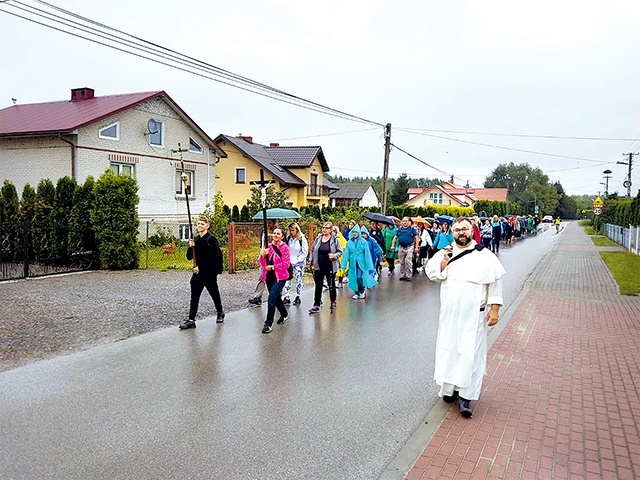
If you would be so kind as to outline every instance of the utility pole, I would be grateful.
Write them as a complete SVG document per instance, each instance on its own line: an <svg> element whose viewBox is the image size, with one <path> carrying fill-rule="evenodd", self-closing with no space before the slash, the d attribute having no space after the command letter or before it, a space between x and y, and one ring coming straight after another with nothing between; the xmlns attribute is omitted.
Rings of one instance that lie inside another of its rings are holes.
<svg viewBox="0 0 640 480"><path fill-rule="evenodd" d="M608 188L609 183L609 179L612 178L610 175L612 172L611 170L607 169L606 170L602 172L606 175L604 177L606 182L605 185L605 190L604 195L607 196L608 196L609 190L609 186Z"/></svg>
<svg viewBox="0 0 640 480"><path fill-rule="evenodd" d="M631 187L632 183L631 180L632 176L632 172L633 156L639 153L629 153L624 155L629 155L628 162L619 161L615 163L619 164L628 165L628 173L627 180L623 181L623 186L627 188L627 198L631 198Z"/></svg>
<svg viewBox="0 0 640 480"><path fill-rule="evenodd" d="M382 198L382 214L386 216L387 196L387 185L389 165L389 160L391 144L391 125L389 122L385 127L385 133L384 131L385 141L385 149L384 160L383 175Z"/></svg>

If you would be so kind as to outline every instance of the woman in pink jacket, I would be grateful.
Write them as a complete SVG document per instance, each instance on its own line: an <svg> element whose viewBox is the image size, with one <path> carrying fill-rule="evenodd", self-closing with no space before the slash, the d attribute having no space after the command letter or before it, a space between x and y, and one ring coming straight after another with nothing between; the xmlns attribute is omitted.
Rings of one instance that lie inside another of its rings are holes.
<svg viewBox="0 0 640 480"><path fill-rule="evenodd" d="M283 231L279 228L273 229L273 239L266 249L261 250L260 263L262 267L261 278L266 284L269 294L267 315L262 332L266 334L271 333L276 307L281 315L277 322L280 325L288 320L288 313L284 305L281 297L281 293L284 286L289 277L290 255L288 246L283 240Z"/></svg>

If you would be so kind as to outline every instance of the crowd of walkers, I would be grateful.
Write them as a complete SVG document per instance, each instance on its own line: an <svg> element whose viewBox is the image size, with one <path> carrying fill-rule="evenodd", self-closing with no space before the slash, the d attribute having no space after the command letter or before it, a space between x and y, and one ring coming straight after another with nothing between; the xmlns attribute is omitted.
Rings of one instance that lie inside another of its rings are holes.
<svg viewBox="0 0 640 480"><path fill-rule="evenodd" d="M452 229L453 217L435 215L431 221L418 217L407 217L386 223L366 220L351 220L342 228L329 222L324 222L320 233L311 242L303 233L298 223L291 221L284 230L273 220L268 221L267 229L271 235L271 241L262 233L259 258L260 274L253 295L247 300L251 306L261 306L263 294L268 291L268 306L263 333L271 333L277 311L280 315L276 323L282 324L288 320L287 306L300 306L304 274L307 270L313 271L314 299L308 313L317 315L323 307L322 295L324 290L328 289L331 314L336 310L337 290L345 285L353 292L351 299L364 300L368 291L376 286L384 264L388 267L387 276L397 275L400 281L411 282L414 276L423 271L426 263L435 253L448 247L454 242ZM481 217L475 215L470 219L473 227L472 236L476 243L498 254L502 243L508 245L525 235L536 235L540 220L535 216L527 216ZM213 268L207 267L200 273L194 272L191 284L193 292L188 320L180 325L181 329L195 328L195 316L202 290L206 287L214 301L218 313L217 322L224 322L224 316ZM206 256L218 255L217 241L204 231L190 243L204 263ZM205 243L210 244L207 250L198 246ZM188 249L189 259L193 258L192 249ZM202 217L202 229L208 227Z"/></svg>

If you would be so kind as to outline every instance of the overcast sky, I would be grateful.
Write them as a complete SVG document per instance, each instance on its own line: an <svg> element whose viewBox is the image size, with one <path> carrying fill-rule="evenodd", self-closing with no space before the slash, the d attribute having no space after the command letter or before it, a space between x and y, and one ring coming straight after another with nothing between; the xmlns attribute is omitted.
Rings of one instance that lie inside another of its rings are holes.
<svg viewBox="0 0 640 480"><path fill-rule="evenodd" d="M282 0L245 0L238 2L157 0L153 2L52 0L52 4L155 43L314 102L382 124L392 123L391 142L436 170L396 149L391 152L390 175L396 177L405 171L410 177L456 177L457 182L478 186L499 163L528 163L545 171L552 181L559 180L568 194L594 194L604 191L604 169L613 170L608 191L626 195L627 166L615 162L629 160L623 154L640 151L640 3L628 0L523 2L510 0L458 1L325 0L321 2ZM0 109L11 105L14 97L21 104L68 99L72 87L92 87L98 95L164 90L212 137L220 134L253 136L255 142L321 146L334 176L382 175L384 152L383 129L306 110L134 57L9 15L22 5L45 6L33 0L9 0L0 4L0 37L3 46L0 67ZM632 196L640 189L640 156L634 158Z"/></svg>

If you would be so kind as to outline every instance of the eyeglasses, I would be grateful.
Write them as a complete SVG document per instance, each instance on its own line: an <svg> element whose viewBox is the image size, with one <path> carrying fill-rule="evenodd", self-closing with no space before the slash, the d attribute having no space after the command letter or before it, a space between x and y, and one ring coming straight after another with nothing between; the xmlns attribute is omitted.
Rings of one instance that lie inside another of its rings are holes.
<svg viewBox="0 0 640 480"><path fill-rule="evenodd" d="M454 233L467 232L471 230L470 228L454 228L453 231Z"/></svg>
<svg viewBox="0 0 640 480"><path fill-rule="evenodd" d="M322 229L331 229L331 227L329 226L322 226Z"/></svg>

